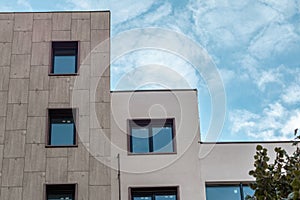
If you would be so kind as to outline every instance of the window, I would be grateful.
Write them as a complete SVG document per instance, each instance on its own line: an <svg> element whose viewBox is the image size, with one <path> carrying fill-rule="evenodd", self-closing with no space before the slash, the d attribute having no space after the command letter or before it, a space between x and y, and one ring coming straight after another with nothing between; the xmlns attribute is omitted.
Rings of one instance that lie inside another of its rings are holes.
<svg viewBox="0 0 300 200"><path fill-rule="evenodd" d="M129 121L130 131L130 139L129 151L134 154L153 153L170 153L175 152L174 132L173 119L149 119L145 120L133 120Z"/></svg>
<svg viewBox="0 0 300 200"><path fill-rule="evenodd" d="M129 200L177 200L178 196L177 191L177 187L171 187L167 188L131 188L131 199Z"/></svg>
<svg viewBox="0 0 300 200"><path fill-rule="evenodd" d="M247 185L240 183L241 184L231 185L216 185L206 186L206 200L220 200L218 199L227 200L245 200L247 195L251 195L250 196L254 194L254 191Z"/></svg>
<svg viewBox="0 0 300 200"><path fill-rule="evenodd" d="M75 194L76 184L66 184L58 185L54 184L56 185L46 185L46 200L75 200Z"/></svg>
<svg viewBox="0 0 300 200"><path fill-rule="evenodd" d="M49 109L49 131L47 144L50 146L69 146L76 145L76 135L77 137L76 130L76 109Z"/></svg>
<svg viewBox="0 0 300 200"><path fill-rule="evenodd" d="M77 70L78 50L78 42L53 42L52 45L52 65L51 74L76 74L78 69Z"/></svg>

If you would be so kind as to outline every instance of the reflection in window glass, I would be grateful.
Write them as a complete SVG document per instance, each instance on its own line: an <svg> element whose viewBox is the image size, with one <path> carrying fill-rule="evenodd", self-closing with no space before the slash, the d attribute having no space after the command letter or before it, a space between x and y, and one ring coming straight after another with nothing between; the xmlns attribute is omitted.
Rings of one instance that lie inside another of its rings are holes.
<svg viewBox="0 0 300 200"><path fill-rule="evenodd" d="M75 126L74 122L72 118L63 118L61 119L52 119L51 122L51 145L55 145L59 146L60 145L71 145L75 143L74 138Z"/></svg>
<svg viewBox="0 0 300 200"><path fill-rule="evenodd" d="M254 194L254 192L249 186L241 184L237 185L233 185L215 186L206 186L206 199L209 200L220 200L218 199L227 200L245 200L247 195L251 195L250 196Z"/></svg>
<svg viewBox="0 0 300 200"><path fill-rule="evenodd" d="M177 200L177 188L175 187L171 187L169 188L135 188L131 190L131 196L132 196L131 200Z"/></svg>
<svg viewBox="0 0 300 200"><path fill-rule="evenodd" d="M145 153L149 152L149 133L148 129L144 128L132 128L132 133L131 131L132 137L132 151L136 153Z"/></svg>
<svg viewBox="0 0 300 200"><path fill-rule="evenodd" d="M248 186L243 186L244 199L246 199L247 195L251 195L250 196L254 195L254 190L252 189Z"/></svg>
<svg viewBox="0 0 300 200"><path fill-rule="evenodd" d="M156 152L173 152L174 150L173 151L172 134L172 127L154 127L152 128L153 136L153 151Z"/></svg>
<svg viewBox="0 0 300 200"><path fill-rule="evenodd" d="M59 195L53 194L54 195L50 194L49 193L48 198L47 200L73 200L73 196L71 194L67 195L69 194L63 194Z"/></svg>
<svg viewBox="0 0 300 200"><path fill-rule="evenodd" d="M76 56L74 55L66 56L62 56L58 55L54 57L54 61L53 72L55 74L65 74L76 73Z"/></svg>
<svg viewBox="0 0 300 200"><path fill-rule="evenodd" d="M173 119L150 119L148 120L134 120L130 121L130 152L135 153L149 153L153 152L160 153L167 153L174 152L174 141L173 143L174 136L173 123Z"/></svg>
<svg viewBox="0 0 300 200"><path fill-rule="evenodd" d="M176 195L156 195L155 198L155 200L176 200Z"/></svg>
<svg viewBox="0 0 300 200"><path fill-rule="evenodd" d="M133 197L133 200L152 200L152 197L150 196L145 196L141 197Z"/></svg>
<svg viewBox="0 0 300 200"><path fill-rule="evenodd" d="M209 186L207 187L206 188L206 199L209 200L241 200L240 187L238 186Z"/></svg>

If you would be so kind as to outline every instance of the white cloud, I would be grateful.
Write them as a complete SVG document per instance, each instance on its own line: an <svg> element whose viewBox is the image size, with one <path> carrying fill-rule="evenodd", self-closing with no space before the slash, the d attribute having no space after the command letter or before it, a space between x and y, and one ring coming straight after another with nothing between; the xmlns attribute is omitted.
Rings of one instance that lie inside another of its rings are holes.
<svg viewBox="0 0 300 200"><path fill-rule="evenodd" d="M174 89L191 88L186 78L169 67L160 65L150 64L152 65L140 66L131 70L133 71L128 71L122 75L116 84L115 89L116 90L141 89L156 89L160 88L169 89Z"/></svg>
<svg viewBox="0 0 300 200"><path fill-rule="evenodd" d="M261 72L257 72L257 74L253 74L252 76L256 82L256 83L258 87L261 91L264 91L267 84L274 83L281 83L281 79L283 75L275 68L276 69L265 70L261 70Z"/></svg>
<svg viewBox="0 0 300 200"><path fill-rule="evenodd" d="M111 11L112 15L112 25L120 24L121 23L127 21L140 15L148 11L155 2L155 0L145 0L141 1L131 0L121 0L123 1L115 0L109 0L105 1L99 0L67 0L67 2L71 4L66 7L66 9L70 9L70 7L74 10L87 10L108 9Z"/></svg>
<svg viewBox="0 0 300 200"><path fill-rule="evenodd" d="M256 85L260 91L265 91L267 84L278 84L282 86L287 83L283 79L283 73L274 66L266 64L271 60L279 60L282 54L287 54L295 44L299 44L300 38L300 27L293 21L292 17L299 13L300 4L295 1L284 0L280 1L274 0L261 0L253 1L247 0L243 1L233 0L211 0L203 1L199 0L195 1L191 0L188 7L192 14L194 23L191 26L193 30L198 36L201 44L205 46L212 55L213 58L219 63L232 58L231 64L236 67L235 72L239 77L243 76L243 80L251 81ZM239 62L239 66L234 64ZM239 68L244 70L239 72Z"/></svg>
<svg viewBox="0 0 300 200"><path fill-rule="evenodd" d="M109 7L112 13L113 21L112 19L112 24L118 24L124 22L128 20L136 17L148 11L155 2L155 0L135 1L137 0L121 0L123 1L115 0L110 0L109 3L108 7Z"/></svg>
<svg viewBox="0 0 300 200"><path fill-rule="evenodd" d="M143 23L149 24L155 22L159 21L157 20L162 20L163 17L170 15L170 14L172 11L172 7L170 3L166 2L160 6L154 11L150 12L151 13L146 14L146 16L142 18Z"/></svg>
<svg viewBox="0 0 300 200"><path fill-rule="evenodd" d="M278 22L268 25L266 28L257 38L252 41L251 42L249 48L249 53L259 59L265 59L271 56L280 56L280 53L285 51L294 43L298 41L299 41L299 36L294 32L294 28L293 25L289 24L278 24Z"/></svg>
<svg viewBox="0 0 300 200"><path fill-rule="evenodd" d="M284 115L285 109L280 103L276 102L277 103L271 104L266 108L263 111L264 114L270 118L286 117Z"/></svg>
<svg viewBox="0 0 300 200"><path fill-rule="evenodd" d="M300 117L300 109L289 110L280 103L276 102L267 106L260 115L246 110L236 110L230 111L229 118L231 125L231 130L233 134L243 134L251 140L276 140L280 141L285 140L289 140L293 139L293 132L295 128L299 127Z"/></svg>
<svg viewBox="0 0 300 200"><path fill-rule="evenodd" d="M280 0L282 1L274 0L258 0L268 6L272 7L275 10L281 13L287 17L289 17L293 15L297 12L297 1L299 4L299 1L287 0Z"/></svg>
<svg viewBox="0 0 300 200"><path fill-rule="evenodd" d="M267 85L272 83L282 87L286 84L285 83L284 77L288 74L290 74L290 69L280 66L273 68L267 69L269 68L259 68L260 64L257 59L249 55L244 56L246 57L241 58L241 63L243 70L244 68L243 72L244 80L251 81L255 84L260 91L265 91ZM280 89L282 88L277 88Z"/></svg>
<svg viewBox="0 0 300 200"><path fill-rule="evenodd" d="M247 129L252 128L255 126L255 122L253 122L259 118L259 116L258 115L250 112L246 110L235 110L235 111L230 113L229 118L229 119L232 123L232 129L233 133L237 133L243 130Z"/></svg>
<svg viewBox="0 0 300 200"><path fill-rule="evenodd" d="M298 84L290 84L292 85L288 86L284 92L281 97L284 102L289 104L293 104L300 103L300 85ZM299 122L300 124L300 121Z"/></svg>
<svg viewBox="0 0 300 200"><path fill-rule="evenodd" d="M33 10L32 5L29 0L12 0L8 1L0 1L0 11L5 12L28 12L28 11L32 12Z"/></svg>
<svg viewBox="0 0 300 200"><path fill-rule="evenodd" d="M153 82L162 83L169 86L171 88L195 88L198 86L200 77L196 73L194 68L188 63L177 55L173 54L160 50L150 50L145 49L143 50L137 51L121 57L113 63L114 68L112 69L115 77L120 81L122 78L122 85L117 85L113 84L112 88L119 89L120 86L128 88L131 86L135 85L133 88L137 87L136 85L141 85L143 81L148 83ZM158 66L162 66L160 71Z"/></svg>
<svg viewBox="0 0 300 200"><path fill-rule="evenodd" d="M97 1L89 0L67 0L68 3L71 3L68 5L67 3L67 7L68 6L66 9L69 9L69 6L71 6L72 6L74 10L92 10L96 8ZM72 5L70 5L70 4L74 4Z"/></svg>
<svg viewBox="0 0 300 200"><path fill-rule="evenodd" d="M225 85L230 84L231 81L234 80L236 81L236 75L235 71L224 68L220 68L222 69L219 69L220 74Z"/></svg>
<svg viewBox="0 0 300 200"><path fill-rule="evenodd" d="M260 31L264 26L274 19L277 15L276 11L267 6L261 5L252 1L242 1L244 3L236 3L241 1L233 1L213 0L203 1L197 0L199 1L190 1L190 5L189 7L192 12L195 23L195 30L198 34L207 36L203 39L211 40L213 45L220 43L226 45L226 46L219 45L222 48L234 47L246 44L252 39L253 35ZM205 44L210 41L204 41ZM225 38L224 36L222 33L225 33Z"/></svg>
<svg viewBox="0 0 300 200"><path fill-rule="evenodd" d="M299 110L294 110L294 115L293 115L289 118L281 129L281 132L285 135L290 135L290 133L294 133L294 131L296 128L300 128L300 110L298 109Z"/></svg>

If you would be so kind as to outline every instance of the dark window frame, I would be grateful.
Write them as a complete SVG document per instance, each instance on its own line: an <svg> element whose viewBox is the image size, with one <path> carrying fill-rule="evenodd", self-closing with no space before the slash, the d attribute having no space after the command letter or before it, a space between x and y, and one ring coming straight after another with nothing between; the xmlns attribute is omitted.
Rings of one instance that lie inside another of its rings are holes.
<svg viewBox="0 0 300 200"><path fill-rule="evenodd" d="M47 111L48 115L47 116L47 125L46 144L45 148L61 148L74 147L78 147L78 124L79 118L78 113L78 108L48 108ZM74 141L74 144L70 145L52 145L50 144L51 138L51 119L52 119L51 115L53 115L56 117L68 117L72 116L73 117L74 125L75 125L74 129L74 133L73 137ZM50 113L53 112L55 113Z"/></svg>
<svg viewBox="0 0 300 200"><path fill-rule="evenodd" d="M129 119L127 124L128 124L127 144L127 149L128 155L158 155L173 154L177 154L176 139L176 133L175 118L162 118L156 119L158 118L152 119L148 119L145 118L141 119ZM132 128L135 127L148 126L151 121L151 125L167 125L171 124L172 130L172 138L173 152L157 152L153 151L153 144L152 135L151 130L149 134L151 135L149 139L149 152L141 153L136 153L132 151ZM150 149L151 144L152 146Z"/></svg>
<svg viewBox="0 0 300 200"><path fill-rule="evenodd" d="M76 183L66 183L60 184L54 183L56 184L44 184L44 199L47 200L48 200L48 194L51 192L56 191L67 192L71 192L73 194L74 198L74 200L77 200L78 198L78 184Z"/></svg>
<svg viewBox="0 0 300 200"><path fill-rule="evenodd" d="M79 75L80 59L79 49L80 45L79 41L52 41L51 46L51 57L50 55L51 62L49 70L49 76L75 76ZM67 48L74 49L74 47L76 52L75 67L75 73L64 73L62 74L58 73L54 73L54 57L55 57L54 53L55 49L69 49Z"/></svg>
<svg viewBox="0 0 300 200"><path fill-rule="evenodd" d="M156 187L151 187L147 186L149 187L130 187L128 188L129 200L133 200L134 197L138 197L140 193L141 195L139 196L148 195L152 196L159 195L176 195L176 200L180 200L180 193L179 186L164 186L160 187L154 186Z"/></svg>
<svg viewBox="0 0 300 200"><path fill-rule="evenodd" d="M243 200L245 199L244 192L244 188L242 187L246 186L250 186L248 185L254 182L248 181L244 181L242 182L206 182L205 185L205 191L206 197L205 197L207 200L207 190L206 192L207 187L235 187L233 186L239 187L240 191L240 198Z"/></svg>

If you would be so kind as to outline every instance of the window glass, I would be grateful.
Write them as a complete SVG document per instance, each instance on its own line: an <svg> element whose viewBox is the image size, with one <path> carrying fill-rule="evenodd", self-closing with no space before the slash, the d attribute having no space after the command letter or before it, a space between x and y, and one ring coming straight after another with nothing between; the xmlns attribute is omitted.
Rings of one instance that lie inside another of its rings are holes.
<svg viewBox="0 0 300 200"><path fill-rule="evenodd" d="M132 200L177 200L177 189L176 187L172 187L170 188L135 188L131 190Z"/></svg>
<svg viewBox="0 0 300 200"><path fill-rule="evenodd" d="M58 55L54 57L54 64L53 73L56 74L63 74L76 73L76 56L74 55L66 56L62 56Z"/></svg>
<svg viewBox="0 0 300 200"><path fill-rule="evenodd" d="M155 198L155 200L176 200L176 195L156 195Z"/></svg>
<svg viewBox="0 0 300 200"><path fill-rule="evenodd" d="M152 197L150 196L145 196L141 197L133 197L133 200L152 200Z"/></svg>
<svg viewBox="0 0 300 200"><path fill-rule="evenodd" d="M131 136L132 144L132 152L139 153L145 153L149 152L149 133L148 129L144 128L132 128L132 138Z"/></svg>
<svg viewBox="0 0 300 200"><path fill-rule="evenodd" d="M52 52L53 56L52 61L52 68L51 73L56 74L72 74L77 73L77 57L78 57L77 53L78 43L76 42L53 42L52 47Z"/></svg>
<svg viewBox="0 0 300 200"><path fill-rule="evenodd" d="M156 152L174 152L173 145L172 127L154 127L152 128L153 138L153 151Z"/></svg>
<svg viewBox="0 0 300 200"><path fill-rule="evenodd" d="M252 189L248 186L243 186L244 199L246 199L247 195L251 195L250 196L254 195L254 190Z"/></svg>
<svg viewBox="0 0 300 200"><path fill-rule="evenodd" d="M206 188L206 200L241 200L240 186L209 186L207 187Z"/></svg>
<svg viewBox="0 0 300 200"><path fill-rule="evenodd" d="M151 119L147 120L134 120L130 121L130 152L135 153L167 153L174 152L174 145L173 140L174 136L173 123L173 119Z"/></svg>
<svg viewBox="0 0 300 200"><path fill-rule="evenodd" d="M73 200L73 198L72 194L50 194L49 193L48 198L47 200Z"/></svg>
<svg viewBox="0 0 300 200"><path fill-rule="evenodd" d="M51 145L58 145L56 146L63 145L71 145L75 143L74 138L75 126L74 122L72 118L60 118L58 119L52 119L51 122Z"/></svg>
<svg viewBox="0 0 300 200"><path fill-rule="evenodd" d="M68 146L75 145L76 143L76 130L75 121L73 116L73 112L75 117L76 113L75 109L49 109L49 128L48 145L53 146Z"/></svg>

